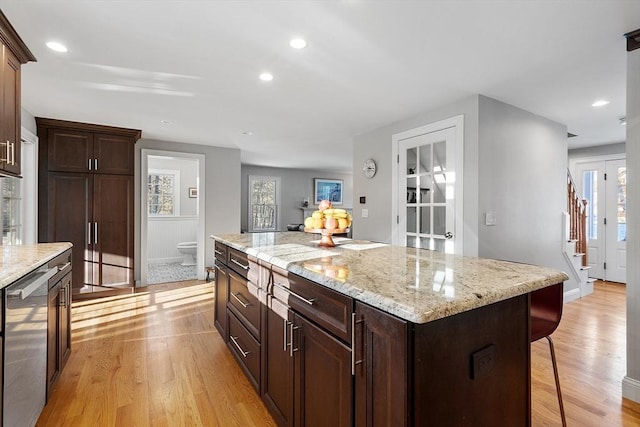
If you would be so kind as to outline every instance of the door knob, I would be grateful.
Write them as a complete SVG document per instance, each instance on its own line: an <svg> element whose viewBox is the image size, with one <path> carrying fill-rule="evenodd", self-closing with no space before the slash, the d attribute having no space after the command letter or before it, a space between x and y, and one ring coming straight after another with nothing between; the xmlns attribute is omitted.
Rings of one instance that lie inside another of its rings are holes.
<svg viewBox="0 0 640 427"><path fill-rule="evenodd" d="M445 233L445 238L448 239L452 239L454 237L453 234L454 233L448 232Z"/></svg>

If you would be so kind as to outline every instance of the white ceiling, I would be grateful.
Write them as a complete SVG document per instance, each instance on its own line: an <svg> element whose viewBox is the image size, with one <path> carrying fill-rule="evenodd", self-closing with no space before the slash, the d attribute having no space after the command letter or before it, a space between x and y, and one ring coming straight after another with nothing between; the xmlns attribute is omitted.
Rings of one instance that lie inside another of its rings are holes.
<svg viewBox="0 0 640 427"><path fill-rule="evenodd" d="M0 7L39 61L23 66L23 107L38 116L142 129L144 138L241 148L243 163L271 166L352 170L352 137L477 93L489 96L567 125L569 132L579 134L569 142L571 148L625 141L625 130L618 120L626 114L626 57L624 33L640 28L640 0L483 1L479 0L384 1L362 0L326 1L204 1L0 0ZM293 36L304 36L309 46L298 52L287 45ZM44 45L51 40L63 42L70 50L64 54L53 52ZM261 82L257 76L266 69L275 75L273 82ZM590 105L602 97L611 103L597 110Z"/></svg>

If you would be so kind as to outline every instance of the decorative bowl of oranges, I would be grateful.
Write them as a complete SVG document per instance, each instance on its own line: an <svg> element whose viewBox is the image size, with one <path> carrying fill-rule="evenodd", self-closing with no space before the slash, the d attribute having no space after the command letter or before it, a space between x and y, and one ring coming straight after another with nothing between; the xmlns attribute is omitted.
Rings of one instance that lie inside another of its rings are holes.
<svg viewBox="0 0 640 427"><path fill-rule="evenodd" d="M344 209L334 208L329 200L322 200L319 204L317 211L314 211L310 217L305 218L304 225L304 231L310 233L321 234L322 236L319 246L328 247L335 247L332 237L333 234L342 234L348 232L353 217Z"/></svg>

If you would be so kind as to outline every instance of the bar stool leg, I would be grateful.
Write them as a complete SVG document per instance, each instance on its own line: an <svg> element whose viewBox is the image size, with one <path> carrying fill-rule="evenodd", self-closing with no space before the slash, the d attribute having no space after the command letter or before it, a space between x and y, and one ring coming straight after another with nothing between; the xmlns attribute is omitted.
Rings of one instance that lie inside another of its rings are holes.
<svg viewBox="0 0 640 427"><path fill-rule="evenodd" d="M563 427L566 427L566 418L564 409L562 396L557 365L554 347L553 342L550 336L546 336L549 343L553 367L556 386L558 399L562 422Z"/></svg>

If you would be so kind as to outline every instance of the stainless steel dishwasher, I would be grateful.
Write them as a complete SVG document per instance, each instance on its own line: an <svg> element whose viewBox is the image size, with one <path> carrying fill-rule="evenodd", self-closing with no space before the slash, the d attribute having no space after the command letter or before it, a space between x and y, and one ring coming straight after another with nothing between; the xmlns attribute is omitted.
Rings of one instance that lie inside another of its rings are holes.
<svg viewBox="0 0 640 427"><path fill-rule="evenodd" d="M14 427L34 426L46 402L46 381L48 290L48 280L58 271L57 267L51 268L45 265L15 282L4 289L4 364L3 409L2 413L3 427Z"/></svg>

